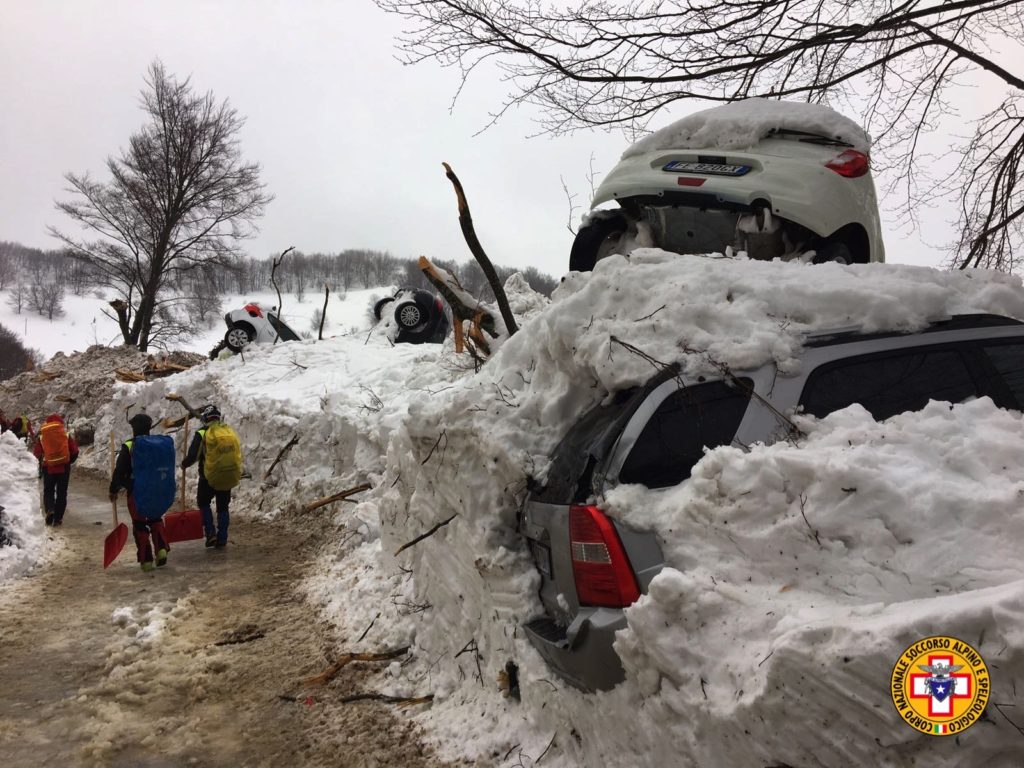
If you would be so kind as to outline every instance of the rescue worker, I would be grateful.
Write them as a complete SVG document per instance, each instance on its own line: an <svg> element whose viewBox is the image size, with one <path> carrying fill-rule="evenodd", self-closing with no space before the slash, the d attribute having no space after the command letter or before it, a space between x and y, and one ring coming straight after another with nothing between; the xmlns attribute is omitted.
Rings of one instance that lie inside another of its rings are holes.
<svg viewBox="0 0 1024 768"><path fill-rule="evenodd" d="M67 433L63 419L59 414L51 414L46 419L32 445L32 450L40 465L40 474L43 479L43 501L46 525L55 526L62 525L66 509L71 466L77 459L79 451L76 441Z"/></svg>
<svg viewBox="0 0 1024 768"><path fill-rule="evenodd" d="M147 414L138 413L129 420L133 434L133 438L123 443L117 457L114 471L109 488L109 499L115 503L119 490L123 488L127 491L127 504L133 527L133 536L137 549L137 558L143 571L152 571L156 567L166 566L170 546L167 541L162 518L147 518L140 515L135 505L132 451L133 441L140 436L149 435L154 420Z"/></svg>
<svg viewBox="0 0 1024 768"><path fill-rule="evenodd" d="M34 431L30 420L24 414L20 414L10 421L8 427L18 438L28 442L30 438L34 436Z"/></svg>
<svg viewBox="0 0 1024 768"><path fill-rule="evenodd" d="M237 433L221 421L221 414L216 405L207 405L200 415L203 426L197 430L186 456L180 466L184 469L198 462L197 505L202 512L207 547L223 550L228 542L229 506L231 499L231 489L238 484L241 476L241 453ZM216 502L216 526L214 522L212 503Z"/></svg>

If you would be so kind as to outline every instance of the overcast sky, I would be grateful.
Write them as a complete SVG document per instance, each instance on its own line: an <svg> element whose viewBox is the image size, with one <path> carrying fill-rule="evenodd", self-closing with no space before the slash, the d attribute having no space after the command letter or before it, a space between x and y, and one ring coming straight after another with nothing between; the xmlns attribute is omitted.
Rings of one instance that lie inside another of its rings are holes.
<svg viewBox="0 0 1024 768"><path fill-rule="evenodd" d="M268 189L276 198L260 223L261 233L246 245L251 254L262 258L292 245L307 252L365 248L386 250L400 257L470 258L458 226L454 195L440 163L448 161L464 183L481 242L495 263L520 267L532 265L555 276L566 271L572 236L567 232L569 206L561 179L578 195L577 220L589 191L587 178L592 158L595 171L608 171L629 143L621 135L596 132L555 139L526 137L538 131L526 112L516 112L477 136L504 95L500 81L479 77L472 80L451 112L450 103L458 87L458 73L431 64L407 68L396 61L393 41L402 21L382 12L369 0L0 0L0 238L47 249L58 245L46 233L46 225L68 226L55 207L67 171L104 176L103 159L119 150L143 121L138 98L147 66L157 56L177 77L191 76L196 89L227 99L248 119L241 136L244 158L260 162ZM888 261L938 265L942 257L916 237L899 234L883 214ZM679 110L652 124L656 128L686 114ZM956 215L937 211L938 223ZM929 239L942 242L933 227Z"/></svg>

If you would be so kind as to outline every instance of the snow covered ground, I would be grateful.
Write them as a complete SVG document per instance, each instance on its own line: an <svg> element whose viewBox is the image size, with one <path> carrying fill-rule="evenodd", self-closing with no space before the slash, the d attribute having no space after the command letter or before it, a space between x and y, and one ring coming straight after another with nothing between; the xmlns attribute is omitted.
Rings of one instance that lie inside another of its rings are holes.
<svg viewBox="0 0 1024 768"><path fill-rule="evenodd" d="M97 435L126 436L125 406L144 407L155 416L181 414L163 395L176 390L194 405L215 401L242 437L249 477L238 490L237 512L268 517L365 482L373 487L355 500L304 514L334 516L338 531L307 586L355 652L411 644L415 660L392 666L385 694L436 697L431 707L408 713L427 729L442 756L475 758L498 765L606 766L1002 766L1021 765L1024 736L996 711L955 740L924 737L901 722L888 696L891 667L910 641L933 634L955 635L975 644L993 671L993 698L1013 720L1024 706L1024 570L1018 555L1024 529L1024 435L1020 414L1001 411L986 399L952 407L938 405L877 424L857 405L821 420L799 417L806 436L797 443L711 450L684 485L663 492L623 486L602 502L610 513L635 526L658 528L671 564L632 608L616 646L627 668L627 680L611 692L586 695L562 684L526 641L519 625L540 612L537 575L514 527L529 477L544 479L548 454L574 419L618 389L644 381L655 372L650 362L614 341L625 342L658 362L680 361L688 372L712 372L718 363L741 369L774 360L784 372L794 370L804 331L859 325L866 330L912 330L955 313L986 311L1024 318L1024 291L1018 278L976 271L950 273L895 265L819 266L677 256L649 250L603 260L592 274L571 274L548 303L519 292L511 299L526 311L520 328L479 371L445 346L392 346L380 332L264 347L151 383L118 385L113 401L98 414ZM496 679L510 660L519 666L521 701L503 696ZM102 470L108 456L98 448L84 450L80 462ZM351 645L373 623L372 645ZM436 526L435 533L395 553Z"/></svg>
<svg viewBox="0 0 1024 768"><path fill-rule="evenodd" d="M120 344L120 336L116 322L103 312L110 312L105 291L98 290L79 297L69 293L64 297L64 316L51 320L25 309L19 314L8 303L8 291L0 291L0 324L17 334L25 346L37 350L47 359L59 352L66 354L84 350L95 344ZM367 329L371 324L371 311L374 300L394 291L393 286L332 293L329 298L324 336L345 334ZM278 298L274 291L243 294L229 294L222 297L222 310L212 315L206 325L199 327L196 336L184 343L176 344L174 348L206 354L224 337L226 329L222 315L233 309L239 309L249 302L255 302L269 308L278 304ZM312 324L314 313L323 308L323 294L310 291L299 302L294 294L282 294L283 319L300 335L311 333L315 339L317 331Z"/></svg>

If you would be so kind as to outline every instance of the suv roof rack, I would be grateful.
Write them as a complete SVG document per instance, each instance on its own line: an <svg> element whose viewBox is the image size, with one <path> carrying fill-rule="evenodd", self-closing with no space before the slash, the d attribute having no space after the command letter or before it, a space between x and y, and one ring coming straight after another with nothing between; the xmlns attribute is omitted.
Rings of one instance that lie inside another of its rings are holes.
<svg viewBox="0 0 1024 768"><path fill-rule="evenodd" d="M929 332L984 327L991 327L1009 325L1024 325L1022 321L1012 318L999 315L977 313L979 314L969 314L955 315L946 320L933 322L924 332Z"/></svg>
<svg viewBox="0 0 1024 768"><path fill-rule="evenodd" d="M943 320L932 321L927 328L921 330L920 333L928 333L955 330L1013 325L1024 325L1021 320L994 314L977 313L956 315ZM804 346L811 347L819 347L856 341L878 339L906 335L907 332L897 331L866 333L861 332L858 326L854 326L821 331L808 336Z"/></svg>

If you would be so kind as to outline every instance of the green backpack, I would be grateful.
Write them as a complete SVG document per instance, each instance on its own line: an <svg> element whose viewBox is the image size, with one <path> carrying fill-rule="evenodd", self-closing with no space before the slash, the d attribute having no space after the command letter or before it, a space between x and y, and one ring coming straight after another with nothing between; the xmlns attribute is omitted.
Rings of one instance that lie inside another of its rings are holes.
<svg viewBox="0 0 1024 768"><path fill-rule="evenodd" d="M229 426L219 421L215 421L206 428L204 435L204 455L203 472L207 482L214 490L223 491L230 490L240 483L242 471L242 462L240 441L234 430Z"/></svg>

